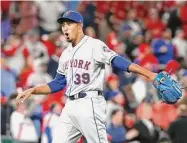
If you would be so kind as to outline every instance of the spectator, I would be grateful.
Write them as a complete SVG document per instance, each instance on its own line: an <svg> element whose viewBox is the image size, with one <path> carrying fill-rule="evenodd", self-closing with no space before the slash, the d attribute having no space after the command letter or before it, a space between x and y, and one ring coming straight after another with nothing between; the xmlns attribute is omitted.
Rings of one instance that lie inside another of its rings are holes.
<svg viewBox="0 0 187 143"><path fill-rule="evenodd" d="M124 126L123 127L123 122L124 118L123 120L124 115L123 111L118 109L119 110L115 110L113 111L111 117L112 115L112 120L111 124L107 126L107 132L111 137L111 143L123 143L127 140L125 138L126 130Z"/></svg>
<svg viewBox="0 0 187 143"><path fill-rule="evenodd" d="M140 44L143 44L144 38L143 33L139 32L137 33L135 33L132 37L132 38L131 42L127 46L125 51L127 55L130 59L130 60L134 61L134 60L137 55L137 49Z"/></svg>
<svg viewBox="0 0 187 143"><path fill-rule="evenodd" d="M45 35L41 36L41 40L44 45L46 46L49 57L51 57L55 52L56 46L60 47L62 46L61 39L61 35L64 36L59 32L53 32L48 35ZM65 41L64 39L63 43Z"/></svg>
<svg viewBox="0 0 187 143"><path fill-rule="evenodd" d="M148 82L145 78L146 77L144 77L140 75L140 76L137 77L135 81L132 85L132 90L133 92L137 103L140 104L143 100L145 97L150 96L154 93L153 92L152 83Z"/></svg>
<svg viewBox="0 0 187 143"><path fill-rule="evenodd" d="M107 123L108 125L111 121L111 112L112 114L113 110L118 109L123 109L123 105L125 104L125 99L123 95L120 91L119 88L119 84L116 76L114 74L110 76L109 76L107 80L108 81L107 85L108 83L108 87L104 92L104 96L107 102Z"/></svg>
<svg viewBox="0 0 187 143"><path fill-rule="evenodd" d="M85 33L85 34L91 37L96 38L96 32L93 27L89 26L87 28L86 26Z"/></svg>
<svg viewBox="0 0 187 143"><path fill-rule="evenodd" d="M178 113L179 115L177 119L171 123L168 129L168 133L172 141L172 143L186 143L187 141L187 135L186 137L187 127L186 129L187 125L187 98L185 97L178 106Z"/></svg>
<svg viewBox="0 0 187 143"><path fill-rule="evenodd" d="M143 119L139 120L134 124L133 128L129 130L126 134L126 139L129 141L139 141L141 143L157 143L158 136L158 132L157 132L155 127L153 123L150 120L146 119Z"/></svg>
<svg viewBox="0 0 187 143"><path fill-rule="evenodd" d="M11 1L2 1L1 4L1 42L5 42L8 37L11 33L11 22L8 16L9 12L10 4L11 6Z"/></svg>
<svg viewBox="0 0 187 143"><path fill-rule="evenodd" d="M102 20L101 18L101 21L99 23L99 29L98 34L99 32L99 38L103 41L105 41L110 48L111 48L108 44L107 37L109 37L110 33L114 33L113 32L116 34L113 35L117 34L113 31L115 30L114 29L112 21L115 21L114 15L110 12L108 12Z"/></svg>
<svg viewBox="0 0 187 143"><path fill-rule="evenodd" d="M27 79L26 85L29 87L36 86L34 85L39 85L47 83L52 80L51 76L50 75L46 73L47 66L46 65L42 60L38 59L37 58L34 62L34 72L29 75ZM30 115L33 121L36 128L38 137L40 136L41 123L42 117L42 109L41 102L42 104L46 96L40 95L33 97L33 102L32 106L30 110L32 110Z"/></svg>
<svg viewBox="0 0 187 143"><path fill-rule="evenodd" d="M46 73L47 68L46 63L45 63L40 59L36 59L35 61L34 59L33 70L35 71L28 76L27 83L26 83L28 87L32 87L38 85L40 85L50 82L52 79L50 75Z"/></svg>
<svg viewBox="0 0 187 143"><path fill-rule="evenodd" d="M42 36L42 41L47 48L48 54L50 58L47 64L47 73L53 77L51 78L55 78L56 74L56 70L58 66L58 61L61 54L63 50L67 47L68 43L65 39L63 34L62 36L60 32L54 32L52 33L47 36L48 35Z"/></svg>
<svg viewBox="0 0 187 143"><path fill-rule="evenodd" d="M110 123L111 120L110 119L112 111L117 108L118 109L123 109L124 99L123 95L119 92L112 91L107 93L107 98L105 95L105 97L107 101L107 123Z"/></svg>
<svg viewBox="0 0 187 143"><path fill-rule="evenodd" d="M120 36L120 40L124 42L126 48L127 47L128 47L131 41L132 35L132 29L129 25L125 23L122 27L121 29Z"/></svg>
<svg viewBox="0 0 187 143"><path fill-rule="evenodd" d="M35 2L38 8L39 15L38 13L39 18L40 34L41 35L45 34L49 34L50 33L58 30L59 26L57 22L56 21L57 18L64 12L65 12L66 9L62 2L58 1L52 1L54 2L48 1L37 1Z"/></svg>
<svg viewBox="0 0 187 143"><path fill-rule="evenodd" d="M89 3L85 6L85 10L86 11L82 12L84 21L84 26L83 24L84 28L85 31L85 27L86 28L91 26L92 27L96 30L97 30L97 26L98 26L96 22L95 21L95 17L96 19L95 14L96 10L96 6L94 5L90 2L87 2Z"/></svg>
<svg viewBox="0 0 187 143"><path fill-rule="evenodd" d="M187 42L184 38L185 34L184 36L184 31L180 29L179 28L176 32L176 34L174 38L172 40L172 44L176 47L177 53L177 57L182 57L185 59L185 63L187 66L187 55L186 57L187 53Z"/></svg>
<svg viewBox="0 0 187 143"><path fill-rule="evenodd" d="M7 100L5 102L1 102L1 117L4 117L2 118L1 119L1 135L9 135L7 136L11 135L10 130L10 116L15 109L16 104L15 103L15 99L17 95L18 94L13 93L15 94L10 95L8 98L4 98Z"/></svg>
<svg viewBox="0 0 187 143"><path fill-rule="evenodd" d="M16 75L19 75L24 66L25 62L24 60L23 49L24 49L23 45L23 41L22 37L21 37L18 35L10 35L7 40L5 44L2 48L2 53L7 56L6 63L7 66L8 64L8 67L16 72Z"/></svg>
<svg viewBox="0 0 187 143"><path fill-rule="evenodd" d="M180 20L178 9L173 6L173 7L168 10L169 18L167 22L167 27L171 29L172 33L172 37L174 37L177 30L177 29L181 27L182 25L181 18Z"/></svg>
<svg viewBox="0 0 187 143"><path fill-rule="evenodd" d="M150 45L150 43L151 43L153 38L151 32L152 31L146 30L144 34L144 42Z"/></svg>
<svg viewBox="0 0 187 143"><path fill-rule="evenodd" d="M128 130L132 128L133 128L134 125L137 119L136 120L136 115L133 113L129 113L127 112L124 117L124 125Z"/></svg>
<svg viewBox="0 0 187 143"><path fill-rule="evenodd" d="M125 20L125 23L129 25L132 29L132 33L134 36L135 33L142 32L142 29L139 23L136 11L137 10L131 9L128 11L127 20Z"/></svg>
<svg viewBox="0 0 187 143"><path fill-rule="evenodd" d="M41 104L43 103L45 98L43 97L45 96L40 95L39 96L30 100L31 104L32 103L28 108L28 115L32 121L33 123L33 125L35 129L38 140L38 142L41 138L42 121L43 111Z"/></svg>
<svg viewBox="0 0 187 143"><path fill-rule="evenodd" d="M16 85L17 83L17 87L26 88L26 83L28 78L31 73L33 73L33 60L31 56L27 56L29 57L26 57L25 62L25 64L22 70L21 71L21 72L18 76L17 81Z"/></svg>
<svg viewBox="0 0 187 143"><path fill-rule="evenodd" d="M121 70L115 67L112 67L113 73L117 75L118 77L119 82L119 86L120 90L124 91L123 90L123 88L128 85L128 84L132 82L132 78L131 76L129 77L126 76L126 72L124 75L124 72ZM122 42L118 42L116 46L115 45L113 50L118 54L123 57L128 59L127 55L124 53L125 46Z"/></svg>
<svg viewBox="0 0 187 143"><path fill-rule="evenodd" d="M106 41L109 48L110 46L110 49L114 50L115 46L117 46L119 42L117 37L117 33L113 31L113 32L108 33L107 38L106 36Z"/></svg>
<svg viewBox="0 0 187 143"><path fill-rule="evenodd" d="M179 64L181 69L187 69L187 65L184 63L186 62L184 58L182 57L177 57L176 60Z"/></svg>
<svg viewBox="0 0 187 143"><path fill-rule="evenodd" d="M60 47L56 47L55 49L55 53L53 54L49 60L48 64L47 65L47 73L53 78L55 78L56 74L56 71L58 67L58 62L60 57L60 53L62 53L62 49Z"/></svg>
<svg viewBox="0 0 187 143"><path fill-rule="evenodd" d="M148 19L146 19L145 25L145 29L149 30L154 38L159 37L160 37L162 32L165 27L164 23L161 21L159 15L158 10L154 8L150 8L148 11Z"/></svg>
<svg viewBox="0 0 187 143"><path fill-rule="evenodd" d="M143 66L152 71L157 72L158 72L159 67L158 66L158 62L157 58L153 55L151 47L147 44L140 44L138 47L137 51L138 50L137 54L138 53L136 58L134 62L140 65L141 66Z"/></svg>
<svg viewBox="0 0 187 143"><path fill-rule="evenodd" d="M166 130L171 122L175 120L176 119L178 115L177 114L177 110L175 106L167 104L157 101L156 103L152 105L152 110L153 114L152 118L152 122L159 127L164 130Z"/></svg>
<svg viewBox="0 0 187 143"><path fill-rule="evenodd" d="M47 65L47 73L53 78L55 78L56 74L56 71L58 67L58 63L60 56L63 51L64 48L67 48L65 47L61 47L63 46L61 45L66 42L64 40L62 44L61 43L61 41L58 41L58 45L57 43L54 48L55 48L54 51L54 52L51 56Z"/></svg>
<svg viewBox="0 0 187 143"><path fill-rule="evenodd" d="M151 50L151 49L148 44L140 44L138 48L138 52L137 57L135 60L135 62L141 66L142 66L152 71L157 72L158 72L159 67L158 66L158 61L156 57L153 54ZM137 76L135 80L132 85L132 89L137 102L139 105L142 101L142 100L148 97L152 97L154 94L152 86L152 83L148 82L143 76Z"/></svg>
<svg viewBox="0 0 187 143"><path fill-rule="evenodd" d="M35 3L32 1L19 1L18 4L18 14L20 19L19 23L16 28L15 30L17 31L14 31L18 34L23 34L28 31L34 29L32 28L36 28L38 26L37 13L37 9Z"/></svg>
<svg viewBox="0 0 187 143"><path fill-rule="evenodd" d="M51 76L50 75L46 73L47 67L45 63L40 59L36 59L35 61L34 59L34 72L29 75L27 81L26 85L29 87L35 86L37 85L41 85L47 83L52 80ZM46 97L42 95L38 95L33 97L33 102L32 106L30 110L30 116L34 123L35 127L36 128L38 137L40 136L41 127L42 113L42 108L41 104L42 104L45 98Z"/></svg>
<svg viewBox="0 0 187 143"><path fill-rule="evenodd" d="M171 42L171 31L170 29L166 29L163 31L162 38L157 39L153 40L152 45L154 55L156 56L159 62L159 64L163 65L167 63L168 61L173 59L175 55L173 54L175 54L174 51L174 47Z"/></svg>
<svg viewBox="0 0 187 143"><path fill-rule="evenodd" d="M2 55L0 64L1 68L0 66L1 70L0 68L1 72L1 94L2 96L6 96L7 97L16 92L16 75L10 68L5 65L5 61L6 61L4 56Z"/></svg>
<svg viewBox="0 0 187 143"><path fill-rule="evenodd" d="M28 142L37 142L37 136L36 131L34 127L34 125L31 119L26 115L27 111L27 107L25 103L23 104L21 104L17 105L16 110L13 112L12 113L10 119L10 128L13 139L23 142L27 143Z"/></svg>
<svg viewBox="0 0 187 143"><path fill-rule="evenodd" d="M25 48L25 53L27 53L27 55L31 55L33 59L39 58L43 60L43 62L48 62L49 58L49 56L47 52L47 48L40 40L40 36L37 29L35 29L28 31L29 32L25 35L24 39L25 38L24 44Z"/></svg>
<svg viewBox="0 0 187 143"><path fill-rule="evenodd" d="M43 126L44 130L42 136L41 142L44 143L48 143L46 142L51 143L52 141L52 139L54 132L53 132L55 124L56 124L61 112L62 108L60 104L54 104L52 105L51 106L50 110L43 118Z"/></svg>

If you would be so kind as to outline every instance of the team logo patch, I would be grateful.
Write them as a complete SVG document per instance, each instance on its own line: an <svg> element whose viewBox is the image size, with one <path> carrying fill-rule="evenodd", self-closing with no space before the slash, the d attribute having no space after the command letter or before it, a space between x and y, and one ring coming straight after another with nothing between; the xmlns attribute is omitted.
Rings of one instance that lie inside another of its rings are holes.
<svg viewBox="0 0 187 143"><path fill-rule="evenodd" d="M111 50L105 46L103 46L103 50L106 52L111 52Z"/></svg>

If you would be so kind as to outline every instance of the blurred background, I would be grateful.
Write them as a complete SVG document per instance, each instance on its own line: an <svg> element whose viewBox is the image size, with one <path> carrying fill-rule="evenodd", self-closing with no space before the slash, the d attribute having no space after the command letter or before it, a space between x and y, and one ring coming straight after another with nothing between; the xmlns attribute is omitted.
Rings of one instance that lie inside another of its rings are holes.
<svg viewBox="0 0 187 143"><path fill-rule="evenodd" d="M113 50L120 55L154 72L165 71L169 73L173 79L179 80L182 87L187 87L187 2L183 1L161 1L157 2L133 1L65 1L1 1L1 86L1 139L2 143L11 143L16 142L50 143L53 136L54 125L57 120L66 101L63 91L48 96L42 95L32 97L23 104L16 106L15 102L16 94L30 87L47 83L51 81L55 76L59 57L68 44L64 37L60 26L56 21L58 17L68 10L76 10L82 14L84 19L84 30L85 34L103 41ZM174 105L168 105L161 102L156 92L151 83L142 76L130 73L126 73L114 68L106 67L106 75L104 95L107 102L107 120L106 124L109 143L125 143L129 142L134 143L187 143L187 89L183 89L183 97L179 102ZM86 141L83 136L78 143L85 143Z"/></svg>

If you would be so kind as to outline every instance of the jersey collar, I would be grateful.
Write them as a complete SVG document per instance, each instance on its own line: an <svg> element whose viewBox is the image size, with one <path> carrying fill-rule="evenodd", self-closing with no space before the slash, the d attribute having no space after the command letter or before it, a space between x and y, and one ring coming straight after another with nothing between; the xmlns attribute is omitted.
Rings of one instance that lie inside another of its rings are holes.
<svg viewBox="0 0 187 143"><path fill-rule="evenodd" d="M88 37L89 36L84 35L77 45L74 47L73 47L71 42L71 47L74 49L78 48L76 47L80 47L80 45L81 45L85 42Z"/></svg>

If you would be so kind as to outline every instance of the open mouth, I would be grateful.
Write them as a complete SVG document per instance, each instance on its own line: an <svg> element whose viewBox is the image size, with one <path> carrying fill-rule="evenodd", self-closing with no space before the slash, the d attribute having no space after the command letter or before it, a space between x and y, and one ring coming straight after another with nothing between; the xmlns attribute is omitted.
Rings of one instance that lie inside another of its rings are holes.
<svg viewBox="0 0 187 143"><path fill-rule="evenodd" d="M65 36L68 41L69 39L69 34L68 33L64 33Z"/></svg>
<svg viewBox="0 0 187 143"><path fill-rule="evenodd" d="M64 33L66 37L67 36L68 38L69 34L68 33Z"/></svg>

